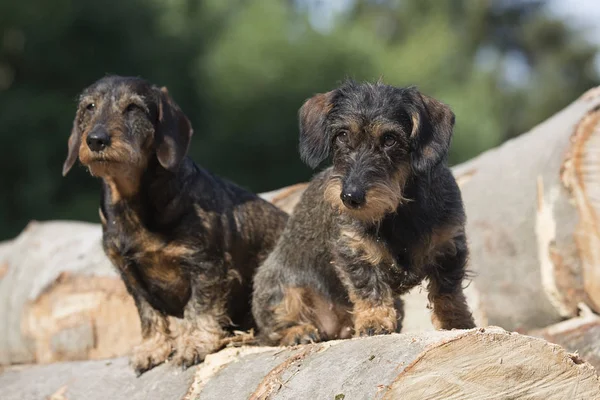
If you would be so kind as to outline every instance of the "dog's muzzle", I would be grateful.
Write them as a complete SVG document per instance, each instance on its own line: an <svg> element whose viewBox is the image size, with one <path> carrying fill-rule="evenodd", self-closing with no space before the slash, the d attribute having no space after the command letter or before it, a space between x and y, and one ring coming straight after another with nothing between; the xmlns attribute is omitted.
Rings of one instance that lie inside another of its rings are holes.
<svg viewBox="0 0 600 400"><path fill-rule="evenodd" d="M366 194L364 190L355 185L349 185L343 187L342 191L340 196L342 201L345 206L351 209L356 209L361 207L365 204L366 200Z"/></svg>
<svg viewBox="0 0 600 400"><path fill-rule="evenodd" d="M103 150L110 145L110 137L108 133L105 129L101 128L96 128L90 132L87 137L86 142L89 149L94 152L99 152Z"/></svg>

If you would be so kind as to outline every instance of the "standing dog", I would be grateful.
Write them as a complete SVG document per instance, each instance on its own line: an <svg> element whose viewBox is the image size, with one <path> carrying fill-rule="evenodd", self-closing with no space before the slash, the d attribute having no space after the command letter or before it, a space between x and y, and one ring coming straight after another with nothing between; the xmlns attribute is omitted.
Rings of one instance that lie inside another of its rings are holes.
<svg viewBox="0 0 600 400"><path fill-rule="evenodd" d="M273 247L287 220L287 214L262 199L196 166L186 155L192 134L190 122L170 97L165 87L161 89L139 78L111 76L101 79L86 89L81 96L68 145L68 155L63 168L63 176L69 171L78 158L91 174L102 179L102 194L100 210L104 250L119 272L138 309L141 322L143 341L134 351L131 363L138 375L163 362L173 353L175 363L186 367L203 360L206 355L218 349L220 341L231 328L245 329L251 326L250 299L252 278L256 268ZM170 328L167 316L177 317L174 329Z"/></svg>
<svg viewBox="0 0 600 400"><path fill-rule="evenodd" d="M267 342L288 345L328 339L388 333L400 330L404 307L399 297L426 278L435 327L445 329L475 327L463 293L462 286L468 254L465 232L465 216L460 191L445 161L451 140L455 117L449 107L413 88L400 89L382 84L359 84L348 82L337 89L308 99L300 110L300 153L303 160L314 169L331 154L334 165L315 176L300 200L274 250L259 268L254 281L253 312L261 335Z"/></svg>

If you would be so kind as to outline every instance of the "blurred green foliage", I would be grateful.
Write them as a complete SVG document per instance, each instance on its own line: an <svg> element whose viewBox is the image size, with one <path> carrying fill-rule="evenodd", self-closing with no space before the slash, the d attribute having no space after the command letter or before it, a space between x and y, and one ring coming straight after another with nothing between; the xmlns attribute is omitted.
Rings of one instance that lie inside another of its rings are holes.
<svg viewBox="0 0 600 400"><path fill-rule="evenodd" d="M262 192L309 179L312 173L297 157L297 111L304 100L315 93L330 90L346 77L371 80L380 78L393 85L413 85L451 105L458 118L450 160L458 163L521 133L555 113L600 80L593 63L597 48L584 40L583 34L548 12L544 1L394 0L345 0L331 19L327 1L292 0L103 0L11 0L0 2L0 132L3 154L0 160L0 239L16 235L30 219L66 218L96 221L100 185L81 168L75 168L65 180L60 173L79 91L105 74L137 75L167 88L193 122L195 133L190 155L201 165L252 190Z"/></svg>

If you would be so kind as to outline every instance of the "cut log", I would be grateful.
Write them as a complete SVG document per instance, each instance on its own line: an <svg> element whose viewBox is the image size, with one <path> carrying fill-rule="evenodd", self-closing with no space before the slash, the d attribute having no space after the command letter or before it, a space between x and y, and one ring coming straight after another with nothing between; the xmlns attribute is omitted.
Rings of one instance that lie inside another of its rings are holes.
<svg viewBox="0 0 600 400"><path fill-rule="evenodd" d="M141 340L139 319L133 300L102 250L100 225L78 222L54 221L41 223L33 220L15 240L0 243L0 321L0 365L27 363L46 363L71 360L102 359L126 355ZM269 201L289 212L288 197L306 185L299 184L288 188L265 194Z"/></svg>
<svg viewBox="0 0 600 400"><path fill-rule="evenodd" d="M522 332L539 329L577 315L577 304L584 303L596 312L600 312L600 166L594 157L600 150L600 90L590 92L532 131L453 169L462 191L468 218L467 231L471 249L471 268L477 275L465 290L478 326L495 325ZM74 222L31 223L20 236L11 242L0 244L0 336L0 365L7 364L107 358L125 355L139 339L139 323L133 302L100 247L100 225ZM425 290L417 288L405 298L406 310L404 332L431 330ZM298 184L261 195L290 213L307 185Z"/></svg>
<svg viewBox="0 0 600 400"><path fill-rule="evenodd" d="M596 370L600 370L600 317L592 313L584 307L584 311L581 316L552 325L545 328L531 331L528 334L539 337L563 347L568 351L575 353L583 359L590 363Z"/></svg>
<svg viewBox="0 0 600 400"><path fill-rule="evenodd" d="M56 222L42 223L32 222L10 245L10 252L4 251L2 264L6 269L0 284L0 316L4 322L0 327L0 364L24 363L113 357L125 354L139 341L140 329L134 303L101 249L101 231L98 225L78 222Z"/></svg>
<svg viewBox="0 0 600 400"><path fill-rule="evenodd" d="M592 366L560 348L543 340L518 334L512 334L498 328L463 331L439 331L416 334L399 334L330 342L289 348L270 348L258 347L230 348L209 356L203 364L183 372L168 365L163 365L137 378L124 359L63 363L7 371L0 376L3 400L76 399L94 400L211 399L349 399L365 398L417 400L423 399L466 400L473 399L588 400L600 398L600 381Z"/></svg>
<svg viewBox="0 0 600 400"><path fill-rule="evenodd" d="M0 282L8 272L8 263L7 259L13 248L13 241L7 241L3 242L0 242Z"/></svg>
<svg viewBox="0 0 600 400"><path fill-rule="evenodd" d="M273 203L281 209L289 214L293 211L293 209L299 200L302 194L308 185L308 183L301 183L286 187L273 191L260 194L262 198Z"/></svg>
<svg viewBox="0 0 600 400"><path fill-rule="evenodd" d="M0 247L0 317L4 321L0 326L0 365L27 363L47 363L71 360L104 359L126 355L141 340L139 318L133 301L122 282L101 249L101 230L99 225L86 223L53 221L42 223L32 222L16 240ZM426 307L425 291L406 300L408 308L420 311L407 316L404 331L432 329Z"/></svg>
<svg viewBox="0 0 600 400"><path fill-rule="evenodd" d="M600 311L600 166L597 156L600 144L600 98L596 90L585 95L565 109L531 131L454 169L455 175L460 183L467 212L468 225L467 229L471 247L471 268L478 274L471 287L471 303L481 316L480 324L498 325L511 330L525 330L542 327L576 315L578 302L585 303L596 312Z"/></svg>

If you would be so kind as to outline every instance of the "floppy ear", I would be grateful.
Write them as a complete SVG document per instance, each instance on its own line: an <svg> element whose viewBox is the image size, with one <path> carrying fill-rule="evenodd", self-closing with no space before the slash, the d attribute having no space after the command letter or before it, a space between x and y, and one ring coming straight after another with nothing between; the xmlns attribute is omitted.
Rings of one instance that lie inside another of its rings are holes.
<svg viewBox="0 0 600 400"><path fill-rule="evenodd" d="M74 164L77 160L81 141L82 132L80 131L78 122L79 118L79 111L78 111L73 122L72 130L70 136L68 140L68 152L67 157L63 165L62 172L63 178L70 170Z"/></svg>
<svg viewBox="0 0 600 400"><path fill-rule="evenodd" d="M161 165L166 169L173 172L176 171L180 163L187 153L193 132L191 123L175 102L171 98L166 87L162 87L159 91L158 108L158 119L155 132L155 141L157 157Z"/></svg>
<svg viewBox="0 0 600 400"><path fill-rule="evenodd" d="M299 111L299 128L300 132L299 141L299 146L300 156L303 161L312 168L316 167L324 160L328 157L330 150L330 137L327 131L326 122L327 115L333 106L332 102L334 91L318 94L307 100L302 106Z"/></svg>
<svg viewBox="0 0 600 400"><path fill-rule="evenodd" d="M445 160L450 146L455 120L455 116L450 107L431 97L427 96L415 91L414 97L416 109L411 112L412 124L411 141L413 146L412 163L413 170L418 174L423 174L427 173L441 162Z"/></svg>

